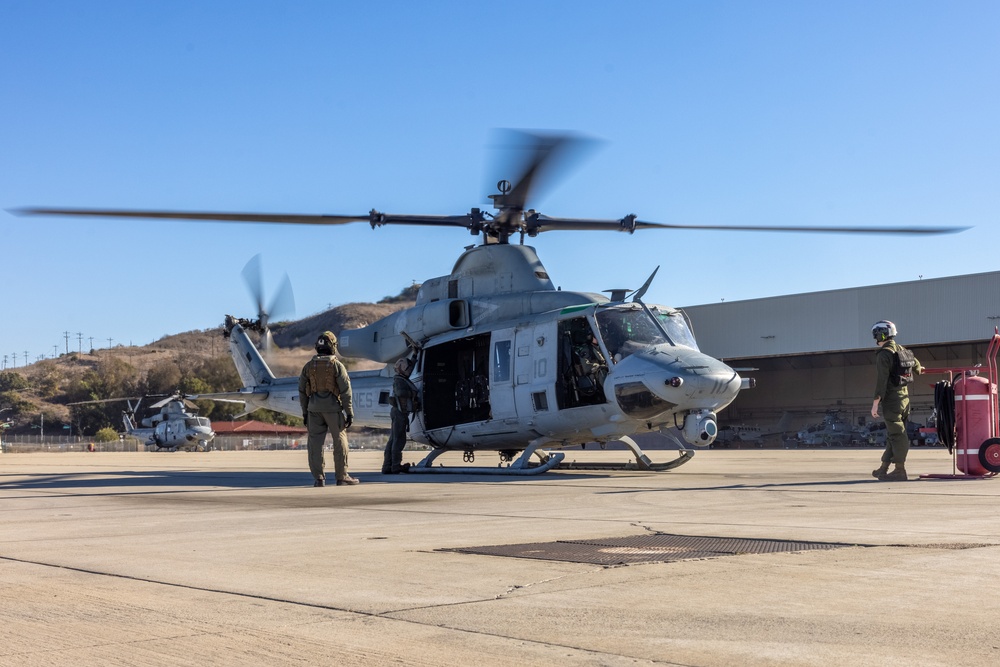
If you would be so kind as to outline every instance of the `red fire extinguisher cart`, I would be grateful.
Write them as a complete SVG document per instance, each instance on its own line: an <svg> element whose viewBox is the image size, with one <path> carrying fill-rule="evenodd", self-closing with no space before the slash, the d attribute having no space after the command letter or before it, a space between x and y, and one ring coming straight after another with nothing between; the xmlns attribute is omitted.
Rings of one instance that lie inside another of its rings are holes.
<svg viewBox="0 0 1000 667"><path fill-rule="evenodd" d="M1000 414L998 410L998 372L997 357L1000 352L1000 332L994 334L989 344L983 366L925 369L924 373L943 373L949 376L948 381L939 383L935 388L935 409L937 417L939 438L948 446L953 456L953 474L923 474L920 478L979 479L996 476L1000 471Z"/></svg>

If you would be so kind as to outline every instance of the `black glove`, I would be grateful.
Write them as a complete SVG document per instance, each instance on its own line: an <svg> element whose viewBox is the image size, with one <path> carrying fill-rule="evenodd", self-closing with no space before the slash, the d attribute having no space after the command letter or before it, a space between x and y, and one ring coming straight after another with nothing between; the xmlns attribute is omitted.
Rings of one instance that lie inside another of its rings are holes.
<svg viewBox="0 0 1000 667"><path fill-rule="evenodd" d="M351 426L353 422L353 416L351 415L346 415L345 420L345 429L349 429Z"/></svg>
<svg viewBox="0 0 1000 667"><path fill-rule="evenodd" d="M308 425L308 412L304 412L302 417L304 424L304 425Z"/></svg>

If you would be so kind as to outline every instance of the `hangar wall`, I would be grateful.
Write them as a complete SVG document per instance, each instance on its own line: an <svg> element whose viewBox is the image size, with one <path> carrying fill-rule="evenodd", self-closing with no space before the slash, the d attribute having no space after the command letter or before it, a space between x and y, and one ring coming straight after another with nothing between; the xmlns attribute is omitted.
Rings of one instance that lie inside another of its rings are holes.
<svg viewBox="0 0 1000 667"><path fill-rule="evenodd" d="M722 425L744 424L768 427L775 425L787 411L791 416L789 430L797 430L820 421L825 412L840 411L840 416L858 426L874 421L869 414L873 396L875 345L863 352L833 353L764 359L728 359L729 363L739 369L750 367L752 371L741 370L741 375L753 377L757 383L755 388L742 391L732 405L719 415ZM983 361L987 342L946 346L910 346L921 362L927 369L973 366ZM934 383L947 378L942 374L926 374L917 378L910 388L912 421L924 424L933 411Z"/></svg>
<svg viewBox="0 0 1000 667"><path fill-rule="evenodd" d="M703 352L722 358L747 358L872 348L871 325L882 318L892 320L900 330L899 340L904 346L990 339L1000 320L1000 273L994 272L740 301L684 307L693 322L695 335Z"/></svg>
<svg viewBox="0 0 1000 667"><path fill-rule="evenodd" d="M890 319L898 325L900 343L912 349L925 367L971 366L982 362L989 339L1000 322L1000 271L979 274L686 307L701 349L739 369L754 368L740 374L756 378L756 388L741 392L735 402L720 415L720 423L773 427L785 412L791 413L794 430L820 421L825 411L837 410L854 424L872 422L869 412L873 394L875 346L870 334L871 325L880 319ZM926 374L911 386L912 420L924 423L933 409L933 384L946 376Z"/></svg>

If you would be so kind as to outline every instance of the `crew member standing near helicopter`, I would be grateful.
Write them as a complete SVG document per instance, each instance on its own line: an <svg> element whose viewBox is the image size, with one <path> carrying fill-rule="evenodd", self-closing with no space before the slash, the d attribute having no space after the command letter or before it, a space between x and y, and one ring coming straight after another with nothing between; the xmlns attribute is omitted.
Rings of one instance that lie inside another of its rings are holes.
<svg viewBox="0 0 1000 667"><path fill-rule="evenodd" d="M410 463L402 464L402 453L406 442L410 416L416 410L417 390L415 386L409 379L415 364L415 358L408 359L404 357L398 360L394 366L395 373L392 390L389 400L391 407L390 415L391 421L391 427L390 436L385 448L384 457L381 472L385 474L395 474L409 472Z"/></svg>
<svg viewBox="0 0 1000 667"><path fill-rule="evenodd" d="M361 482L348 474L348 444L345 431L353 422L352 390L346 367L335 357L337 340L333 332L325 331L318 337L315 347L317 354L304 366L299 379L299 395L303 418L308 430L308 463L317 488L325 485L323 446L327 432L332 434L336 485L355 485Z"/></svg>
<svg viewBox="0 0 1000 667"><path fill-rule="evenodd" d="M886 428L887 440L879 468L872 471L872 475L881 481L907 481L907 475L904 465L909 449L909 440L905 426L910 413L907 385L922 371L922 367L912 352L895 342L896 326L891 321L883 320L873 324L872 333L879 349L876 354L876 380L874 398L871 410L872 417L877 418L880 405ZM895 465L892 472L887 471L891 462Z"/></svg>

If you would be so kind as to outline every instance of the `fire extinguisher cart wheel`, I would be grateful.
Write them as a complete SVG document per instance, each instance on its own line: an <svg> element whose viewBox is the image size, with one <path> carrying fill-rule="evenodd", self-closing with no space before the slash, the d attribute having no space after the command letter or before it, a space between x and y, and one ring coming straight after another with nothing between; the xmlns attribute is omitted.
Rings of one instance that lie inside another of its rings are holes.
<svg viewBox="0 0 1000 667"><path fill-rule="evenodd" d="M991 438L982 443L979 449L979 458L981 466L993 474L1000 473L1000 438Z"/></svg>

